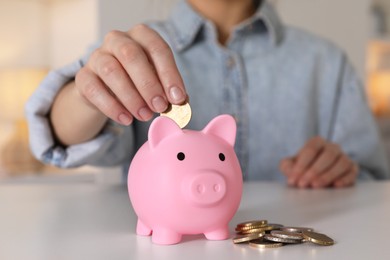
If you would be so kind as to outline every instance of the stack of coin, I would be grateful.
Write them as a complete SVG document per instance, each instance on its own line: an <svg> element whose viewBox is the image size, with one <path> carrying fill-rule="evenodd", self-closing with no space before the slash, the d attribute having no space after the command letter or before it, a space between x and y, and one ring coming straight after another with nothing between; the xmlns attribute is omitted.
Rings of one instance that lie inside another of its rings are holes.
<svg viewBox="0 0 390 260"><path fill-rule="evenodd" d="M160 112L160 116L164 116L168 117L172 119L177 123L180 128L184 128L189 122L191 118L192 114L191 108L188 102L185 103L181 105L176 105L170 104L167 110L161 113Z"/></svg>
<svg viewBox="0 0 390 260"><path fill-rule="evenodd" d="M305 242L310 242L318 245L322 245L326 246L334 244L334 240L323 234L315 232L312 228L302 227L290 227L279 224L269 224L267 220L254 220L241 223L236 226L237 237L233 238L233 243L238 244L245 243L249 243L250 246L258 248L273 248L280 247L287 244L299 244Z"/></svg>

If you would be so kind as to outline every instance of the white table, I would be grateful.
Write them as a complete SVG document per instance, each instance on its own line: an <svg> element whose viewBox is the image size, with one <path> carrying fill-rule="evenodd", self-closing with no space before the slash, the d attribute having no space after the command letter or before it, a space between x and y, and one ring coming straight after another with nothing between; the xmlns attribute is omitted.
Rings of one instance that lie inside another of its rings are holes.
<svg viewBox="0 0 390 260"><path fill-rule="evenodd" d="M371 183L362 183L352 188L336 190L331 189L321 190L301 190L289 188L277 183L258 182L245 184L242 203L230 226L232 234L236 223L254 219L268 219L270 222L296 226L308 226L333 238L337 243L333 246L318 246L308 243L272 249L257 249L244 245L234 245L231 240L217 241L208 241L202 235L192 236L185 236L181 244L167 246L154 245L149 237L143 237L135 235L136 218L132 210L125 186L107 186L88 184L60 184L52 185L4 184L0 185L0 259L42 259L125 259L129 260L140 259L197 259L367 259L390 259L390 182Z"/></svg>

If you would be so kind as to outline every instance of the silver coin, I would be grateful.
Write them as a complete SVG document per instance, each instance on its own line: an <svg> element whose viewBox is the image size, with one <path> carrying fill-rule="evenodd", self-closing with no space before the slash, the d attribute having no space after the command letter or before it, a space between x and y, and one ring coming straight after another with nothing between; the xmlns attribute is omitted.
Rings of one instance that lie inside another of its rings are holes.
<svg viewBox="0 0 390 260"><path fill-rule="evenodd" d="M270 234L266 234L262 237L265 239L269 241L277 242L286 243L292 244L301 243L301 240L293 239L282 238L274 236Z"/></svg>
<svg viewBox="0 0 390 260"><path fill-rule="evenodd" d="M302 240L303 240L303 235L302 233L292 232L278 230L274 230L270 232L270 234L276 237L287 239Z"/></svg>
<svg viewBox="0 0 390 260"><path fill-rule="evenodd" d="M303 227L281 227L280 230L290 232L298 233L302 233L304 231L314 231L314 229L313 228Z"/></svg>

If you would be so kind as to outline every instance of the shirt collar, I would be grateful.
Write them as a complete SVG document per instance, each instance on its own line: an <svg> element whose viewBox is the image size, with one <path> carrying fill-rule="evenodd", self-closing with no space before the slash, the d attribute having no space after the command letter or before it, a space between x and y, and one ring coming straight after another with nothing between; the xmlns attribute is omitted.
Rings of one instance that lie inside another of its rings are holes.
<svg viewBox="0 0 390 260"><path fill-rule="evenodd" d="M188 47L193 43L197 35L201 29L207 22L207 20L199 14L188 4L186 0L183 0L177 4L172 13L169 19L172 26L173 38L173 47L180 51ZM272 43L276 45L280 43L283 37L283 33L284 29L281 21L271 4L264 0L262 4L258 8L255 14L250 18L239 26L236 28L238 29L247 25L253 24L257 21L261 21L265 24L266 29L270 36Z"/></svg>
<svg viewBox="0 0 390 260"><path fill-rule="evenodd" d="M253 23L257 21L263 21L267 30L270 35L273 44L277 45L282 41L284 32L284 27L279 17L274 8L268 1L264 0L261 6L259 6L255 14L250 19Z"/></svg>

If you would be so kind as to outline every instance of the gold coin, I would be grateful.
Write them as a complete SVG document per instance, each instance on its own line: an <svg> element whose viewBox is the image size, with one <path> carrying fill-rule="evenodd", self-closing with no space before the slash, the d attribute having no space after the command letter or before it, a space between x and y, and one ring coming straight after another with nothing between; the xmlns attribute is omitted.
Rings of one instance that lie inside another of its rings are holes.
<svg viewBox="0 0 390 260"><path fill-rule="evenodd" d="M283 243L276 243L262 239L255 239L257 240L250 241L249 244L250 246L258 248L275 248L283 246Z"/></svg>
<svg viewBox="0 0 390 260"><path fill-rule="evenodd" d="M246 230L242 230L238 232L241 234L247 234L256 233L268 231L273 229L272 228L271 226L265 226L263 227L255 228Z"/></svg>
<svg viewBox="0 0 390 260"><path fill-rule="evenodd" d="M237 223L237 228L243 227L254 226L262 226L267 225L268 221L266 220L254 220L252 221L243 222L238 224Z"/></svg>
<svg viewBox="0 0 390 260"><path fill-rule="evenodd" d="M268 226L272 227L272 230L279 230L283 227L285 227L283 225L279 224L270 223L266 226Z"/></svg>
<svg viewBox="0 0 390 260"><path fill-rule="evenodd" d="M313 243L320 245L328 246L334 244L334 240L327 236L323 234L315 232L309 231L303 231L302 233L304 237L304 238Z"/></svg>
<svg viewBox="0 0 390 260"><path fill-rule="evenodd" d="M182 105L178 105L170 104L167 110L161 113L160 112L160 116L165 116L170 118L176 122L179 126L180 128L184 128L189 122L191 118L192 114L191 108L188 102L186 102L186 103Z"/></svg>
<svg viewBox="0 0 390 260"><path fill-rule="evenodd" d="M256 229L262 228L268 226L266 225L253 225L251 226L245 226L237 227L234 229L238 232L247 231L247 230Z"/></svg>
<svg viewBox="0 0 390 260"><path fill-rule="evenodd" d="M262 233L257 233L246 235L241 236L237 236L234 238L233 239L233 243L237 244L240 243L248 242L259 238L263 236L266 233L264 232L260 232Z"/></svg>

